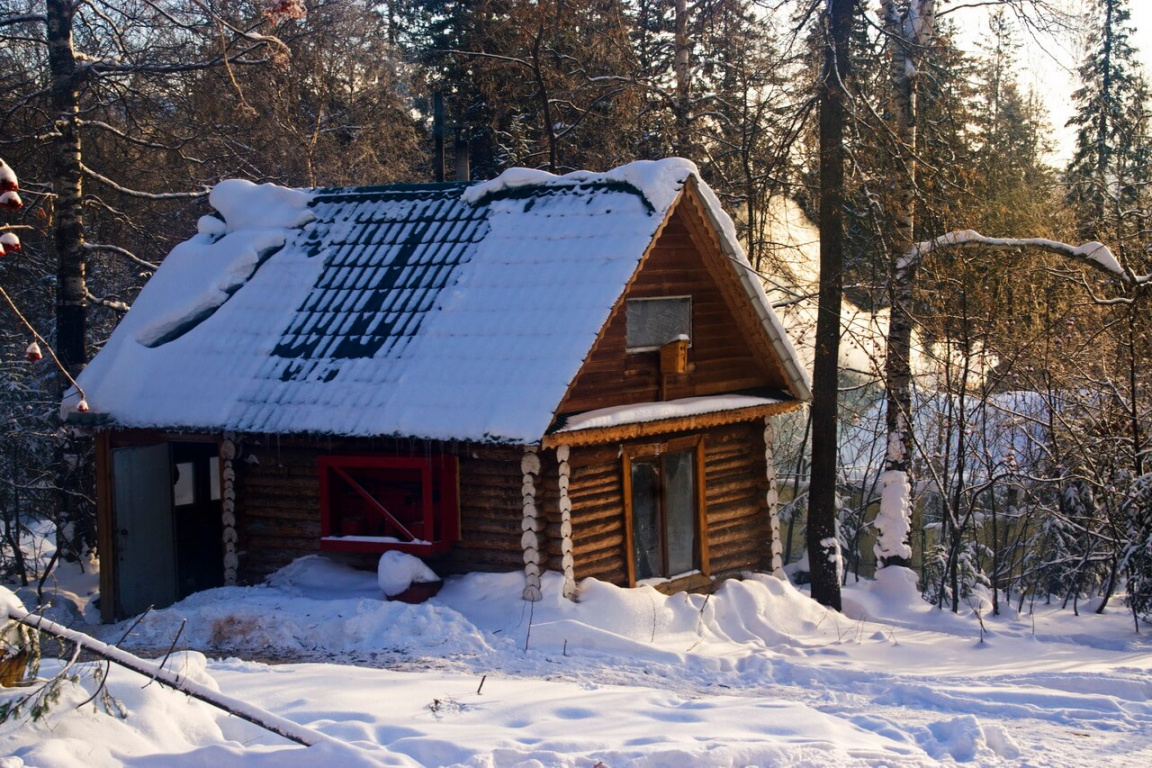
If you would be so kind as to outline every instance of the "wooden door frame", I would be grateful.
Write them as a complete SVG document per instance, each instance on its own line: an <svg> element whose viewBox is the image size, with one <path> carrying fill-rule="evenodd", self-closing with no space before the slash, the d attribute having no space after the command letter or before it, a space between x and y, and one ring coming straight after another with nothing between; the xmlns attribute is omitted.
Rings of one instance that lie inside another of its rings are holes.
<svg viewBox="0 0 1152 768"><path fill-rule="evenodd" d="M97 545L99 549L100 571L99 581L101 622L111 623L117 620L116 610L119 593L119 576L117 572L116 519L115 514L113 448L132 447L160 443L186 442L191 443L214 443L219 447L223 437L210 435L173 433L154 430L133 430L115 431L103 429L96 431L94 440L95 454L97 517ZM219 470L223 473L223 461Z"/></svg>

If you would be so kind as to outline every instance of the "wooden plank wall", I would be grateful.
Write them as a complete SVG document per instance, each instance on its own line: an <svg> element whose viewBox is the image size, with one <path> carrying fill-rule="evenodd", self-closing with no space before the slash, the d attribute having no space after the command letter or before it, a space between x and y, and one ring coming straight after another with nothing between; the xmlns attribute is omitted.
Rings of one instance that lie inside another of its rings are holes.
<svg viewBox="0 0 1152 768"><path fill-rule="evenodd" d="M696 367L693 372L669 377L665 400L763 387L785 387L783 379L770 373L766 364L747 344L720 289L705 264L684 220L685 213L682 207L674 213L627 293L606 326L598 343L586 361L561 407L562 412L577 412L615 405L659 401L660 397L659 355L657 351L627 354L626 349L626 314L623 303L626 298L651 298L690 295L692 299L692 345L688 351L688 363Z"/></svg>
<svg viewBox="0 0 1152 768"><path fill-rule="evenodd" d="M243 583L254 583L299 557L320 552L321 524L317 457L327 454L381 453L418 456L449 453L459 458L461 509L461 541L450 553L428 561L438 573L521 570L523 565L520 543L523 499L520 463L522 449L514 447L399 440L370 440L278 437L274 436L244 436L241 443L242 455L237 465L238 550L241 554L240 578ZM378 556L329 552L325 555L360 567L373 568Z"/></svg>
<svg viewBox="0 0 1152 768"><path fill-rule="evenodd" d="M766 497L768 488L763 443L763 425L758 421L715 428L708 431L705 438L706 512L712 576L721 578L749 570L766 570L771 564L771 534ZM574 447L570 458L571 476L569 494L573 502L573 544L577 580L590 577L621 585L627 584L622 472L621 445ZM559 530L550 530L551 555L559 559Z"/></svg>

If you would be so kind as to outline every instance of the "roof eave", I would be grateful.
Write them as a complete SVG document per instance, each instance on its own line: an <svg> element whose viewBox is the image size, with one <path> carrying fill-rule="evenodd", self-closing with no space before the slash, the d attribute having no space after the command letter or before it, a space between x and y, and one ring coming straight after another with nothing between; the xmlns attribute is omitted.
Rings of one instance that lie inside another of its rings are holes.
<svg viewBox="0 0 1152 768"><path fill-rule="evenodd" d="M749 421L792 411L800 407L800 403L794 399L781 402L650 421L628 423L587 429L556 432L544 436L540 443L542 448L549 449L564 445L571 447L638 439L676 432L702 429Z"/></svg>

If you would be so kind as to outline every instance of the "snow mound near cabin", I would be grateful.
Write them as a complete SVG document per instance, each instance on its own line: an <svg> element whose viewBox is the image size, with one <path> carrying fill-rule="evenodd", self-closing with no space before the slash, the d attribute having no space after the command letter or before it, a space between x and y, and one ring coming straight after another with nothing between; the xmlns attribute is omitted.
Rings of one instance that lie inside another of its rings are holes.
<svg viewBox="0 0 1152 768"><path fill-rule="evenodd" d="M442 657L483 654L490 649L486 640L470 622L450 607L429 603L416 606L382 600L374 574L360 572L313 556L296 562L274 575L266 585L251 587L224 587L197 593L168 608L148 613L125 641L124 647L156 652L170 646L184 624L177 647L261 657L307 657L320 659L338 655L368 655L381 652L405 652L417 648L423 656ZM119 638L131 623L125 621L102 631L107 638Z"/></svg>
<svg viewBox="0 0 1152 768"><path fill-rule="evenodd" d="M316 555L299 559L271 576L263 586L221 588L199 593L144 618L123 645L143 652L164 653L186 620L178 647L257 658L320 660L334 658L373 663L450 659L481 674L498 668L509 674L546 675L553 673L556 657L564 658L577 675L599 676L604 668L619 682L630 683L657 670L702 684L744 688L788 680L822 666L833 677L846 658L877 666L918 664L959 673L974 649L998 648L994 665L1015 672L1034 665L1036 641L1094 645L1116 651L1147 652L1150 647L1143 635L1089 637L1101 621L1086 623L1071 615L1033 626L1031 617L976 615L969 606L957 615L922 601L905 573L893 569L876 581L859 583L843 590L844 614L827 610L788 582L761 573L718 583L712 594L663 594L648 585L630 590L588 578L581 582L576 602L562 597L562 576L550 571L542 575L543 598L534 604L522 600L523 573L475 573L447 578L439 595L419 605L388 601L381 596L377 573L357 570ZM102 639L117 642L131 623L99 628ZM1107 623L1128 634L1122 609Z"/></svg>
<svg viewBox="0 0 1152 768"><path fill-rule="evenodd" d="M383 554L379 561L377 573L379 586L384 595L391 598L406 591L414 584L426 584L440 581L440 577L419 559L412 555L396 551L388 551Z"/></svg>
<svg viewBox="0 0 1152 768"><path fill-rule="evenodd" d="M533 604L522 600L523 573L475 573L448 579L439 596L416 606L382 600L377 574L356 570L320 556L305 556L270 576L264 586L224 587L195 594L170 607L147 614L125 642L125 647L155 652L166 649L185 623L178 647L246 655L320 659L339 654L367 658L384 652L431 658L488 658L528 646L533 652L521 670L527 672L551 653L645 657L669 664L685 663L690 656L723 656L736 645L791 655L808 650L815 652L838 639L837 621L828 619L830 613L784 581L761 575L721 583L712 595L681 593L665 595L650 587L626 589L592 579L582 581L578 602L562 597L562 576L548 571L543 577L543 600ZM130 622L99 630L108 640L120 639Z"/></svg>

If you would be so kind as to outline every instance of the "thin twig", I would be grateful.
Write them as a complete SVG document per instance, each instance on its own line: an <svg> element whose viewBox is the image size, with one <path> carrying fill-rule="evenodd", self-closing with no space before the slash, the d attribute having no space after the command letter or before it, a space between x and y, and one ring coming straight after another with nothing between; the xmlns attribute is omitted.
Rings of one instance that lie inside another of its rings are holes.
<svg viewBox="0 0 1152 768"><path fill-rule="evenodd" d="M83 400L86 394L59 360L51 344L42 336L36 330L19 309L7 292L0 285L0 294L20 321L34 337L47 351L60 371L78 392Z"/></svg>
<svg viewBox="0 0 1152 768"><path fill-rule="evenodd" d="M173 652L186 625L187 619L183 619L179 628L170 645L168 650L159 664L157 670L162 670ZM156 674L153 674L148 681L142 688L146 688L152 684L156 679Z"/></svg>

